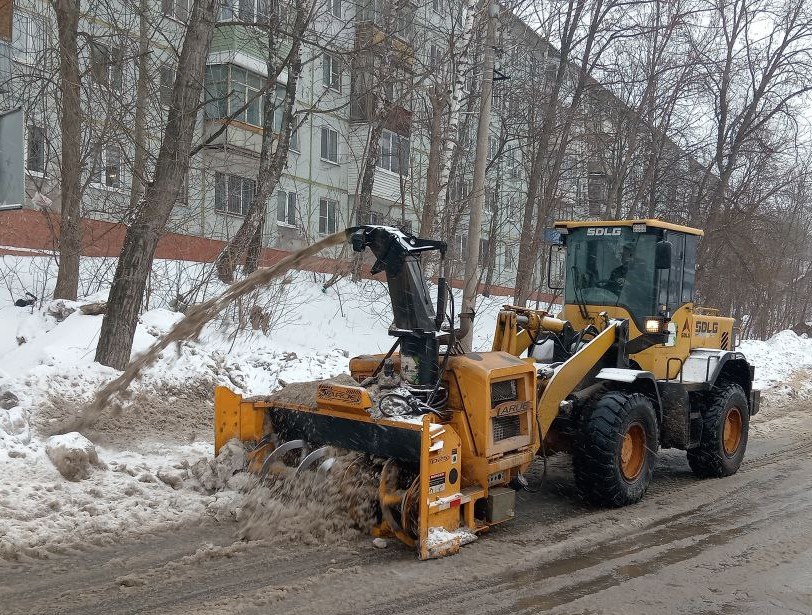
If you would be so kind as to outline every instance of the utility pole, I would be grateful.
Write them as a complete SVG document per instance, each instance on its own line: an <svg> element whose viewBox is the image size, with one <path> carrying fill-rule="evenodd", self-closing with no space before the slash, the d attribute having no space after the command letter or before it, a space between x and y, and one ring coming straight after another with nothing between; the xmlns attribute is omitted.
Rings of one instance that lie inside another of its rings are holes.
<svg viewBox="0 0 812 615"><path fill-rule="evenodd" d="M471 351L472 345L474 316L479 275L478 267L479 263L482 213L484 207L485 195L486 164L488 149L494 67L494 52L498 5L487 0L489 4L483 66L475 164L471 206L469 215L462 309L460 313L460 326L464 334L460 340L464 351Z"/></svg>

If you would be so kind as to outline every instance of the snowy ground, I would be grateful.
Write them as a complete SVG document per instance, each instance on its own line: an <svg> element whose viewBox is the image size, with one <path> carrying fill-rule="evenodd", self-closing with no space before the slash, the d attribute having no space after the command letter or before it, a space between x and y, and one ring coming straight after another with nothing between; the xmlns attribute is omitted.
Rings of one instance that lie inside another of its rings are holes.
<svg viewBox="0 0 812 615"><path fill-rule="evenodd" d="M110 259L86 259L83 265L84 300L22 308L12 305L26 289L45 297L53 280L52 262L46 257L3 257L0 261L0 457L4 474L0 486L0 560L39 557L78 548L82 545L118 542L122 536L211 516L233 514L229 492L212 493L201 483L198 460L212 456L212 387L225 384L247 395L268 393L286 382L330 377L346 371L349 357L357 354L388 350L393 340L385 333L391 314L385 287L376 281L356 285L344 280L323 291L324 276L300 271L256 301L268 313L271 327L267 334L236 326L241 314L236 309L207 327L199 341L184 343L176 352L167 351L136 386L130 405L118 416L108 416L84 434L96 445L99 461L85 480L69 481L62 477L46 454L47 438L91 399L95 390L118 373L93 362L102 317L85 315L77 309L80 304L104 299L107 289L97 281L110 277ZM206 282L207 272L201 264L158 262L151 284L150 309L140 318L133 353L144 350L183 315L168 308L196 282L200 287L192 302L222 290L218 283ZM742 349L757 368L758 385L786 396L805 388L787 384L797 370L812 367L812 342L785 331L766 342L744 341ZM488 348L495 314L508 297L493 297L481 300L474 347Z"/></svg>
<svg viewBox="0 0 812 615"><path fill-rule="evenodd" d="M393 341L386 331L391 314L384 284L371 281L356 285L344 280L323 291L324 275L299 272L255 301L271 315L268 334L237 326L240 316L236 308L206 328L201 339L164 354L137 385L130 405L117 417L107 416L85 434L95 443L102 467L93 467L87 480L69 482L58 472L44 450L48 437L92 398L94 391L118 373L93 361L102 316L83 315L77 308L82 304L104 299L108 289L89 283L96 275L110 275L108 259L86 259L83 265L84 288L94 292L78 302L52 302L32 308L12 305L29 288L37 295L47 295L51 271L49 258L4 257L0 261L0 325L0 457L4 473L0 486L0 559L39 556L71 549L83 543L105 543L118 540L123 534L146 531L207 515L229 514L233 509L221 500L229 494L210 495L195 477L194 463L213 454L212 388L224 384L247 395L265 394L288 382L330 377L345 372L352 355L388 350ZM166 308L178 294L189 291L176 282L182 278L198 282L207 278L202 264L158 262L152 284L151 305L159 306L144 312L137 328L133 353L142 352L183 315ZM476 330L477 346L488 346L495 313L508 298L494 297L483 301L481 327ZM223 290L212 281L201 288L195 300Z"/></svg>

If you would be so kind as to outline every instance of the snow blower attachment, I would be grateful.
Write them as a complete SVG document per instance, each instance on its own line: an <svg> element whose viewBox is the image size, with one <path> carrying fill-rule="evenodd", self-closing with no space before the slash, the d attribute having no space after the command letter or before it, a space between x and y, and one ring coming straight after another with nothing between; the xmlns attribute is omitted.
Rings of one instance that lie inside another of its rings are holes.
<svg viewBox="0 0 812 615"><path fill-rule="evenodd" d="M223 386L215 390L215 452L233 437L250 444L249 469L263 476L285 465L288 473L316 472L336 481L333 455L336 450L352 451L377 470L375 535L393 536L416 549L421 559L451 554L485 530L514 517L515 489L527 484L523 476L539 451L571 450L578 489L593 503L616 507L639 501L649 485L659 445L687 449L693 471L702 476L731 474L738 469L746 445L749 416L758 410L758 392L752 389L753 371L741 354L731 349L732 320L683 302L684 290L675 300L669 293L675 282L660 270L687 271L694 261L684 236L701 232L651 220L573 224L567 254L568 277L563 320L542 311L506 305L498 316L492 351L464 353L456 341L453 297L444 278L445 242L418 239L393 228L369 225L347 230L354 251L370 250L376 258L371 272L386 274L394 318L389 333L397 340L388 354L355 356L350 362L350 375L323 381L292 384L269 396L245 399ZM419 257L426 251L439 251L440 261L436 309L423 276ZM673 259L666 237L683 238L678 259ZM717 434L704 425L721 425ZM605 284L594 276L605 273Z"/></svg>

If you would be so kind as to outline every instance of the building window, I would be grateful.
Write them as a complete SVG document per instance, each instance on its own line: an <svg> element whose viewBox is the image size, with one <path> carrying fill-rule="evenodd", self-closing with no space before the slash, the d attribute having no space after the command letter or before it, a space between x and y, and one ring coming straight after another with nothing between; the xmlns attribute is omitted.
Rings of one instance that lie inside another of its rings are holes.
<svg viewBox="0 0 812 615"><path fill-rule="evenodd" d="M342 18L342 11L341 0L328 0L327 5L328 3L328 10L331 15L338 18Z"/></svg>
<svg viewBox="0 0 812 615"><path fill-rule="evenodd" d="M300 145L299 140L298 127L292 127L291 132L289 143L289 150L297 152L301 151L300 150Z"/></svg>
<svg viewBox="0 0 812 615"><path fill-rule="evenodd" d="M13 19L12 28L12 44L13 56L16 61L27 64L34 64L42 59L41 55L44 50L45 42L43 20L39 17L21 12L15 8L12 12ZM11 12L11 4L10 0L7 6Z"/></svg>
<svg viewBox="0 0 812 615"><path fill-rule="evenodd" d="M277 208L277 221L281 224L291 226L295 226L297 217L297 192L280 190L277 196L278 203Z"/></svg>
<svg viewBox="0 0 812 615"><path fill-rule="evenodd" d="M456 259L460 261L464 261L467 256L467 235L463 234L455 235L454 242L454 247Z"/></svg>
<svg viewBox="0 0 812 615"><path fill-rule="evenodd" d="M510 246L506 245L504 247L504 254L503 263L505 269L514 269L515 265L513 250Z"/></svg>
<svg viewBox="0 0 812 615"><path fill-rule="evenodd" d="M173 65L165 63L160 66L160 102L164 107L168 107L171 105L172 95L175 79L175 71Z"/></svg>
<svg viewBox="0 0 812 615"><path fill-rule="evenodd" d="M440 66L440 54L439 49L436 45L432 44L429 50L429 68L437 70Z"/></svg>
<svg viewBox="0 0 812 615"><path fill-rule="evenodd" d="M230 113L236 121L242 121L255 126L260 126L262 121L261 114L261 100L260 91L262 87L262 78L258 75L232 65L230 68L231 78L230 84L231 88L229 106Z"/></svg>
<svg viewBox="0 0 812 615"><path fill-rule="evenodd" d="M188 19L190 11L189 0L162 0L162 11L163 15L176 19L182 22L186 22Z"/></svg>
<svg viewBox="0 0 812 615"><path fill-rule="evenodd" d="M226 22L233 21L234 13L233 0L222 0L220 6L219 21Z"/></svg>
<svg viewBox="0 0 812 615"><path fill-rule="evenodd" d="M398 135L389 131L383 131L379 143L380 151L377 167L406 176L408 176L410 163L409 158L410 153L409 148L409 139Z"/></svg>
<svg viewBox="0 0 812 615"><path fill-rule="evenodd" d="M486 266L489 262L489 246L490 248L489 240L485 238L481 238L480 241L478 260L480 266Z"/></svg>
<svg viewBox="0 0 812 615"><path fill-rule="evenodd" d="M215 210L224 213L239 215L246 215L255 194L256 182L248 178L216 172L215 177Z"/></svg>
<svg viewBox="0 0 812 615"><path fill-rule="evenodd" d="M105 146L96 146L93 164L93 169L90 180L92 184L116 189L121 188L122 184L121 150L119 146L114 144L110 144Z"/></svg>
<svg viewBox="0 0 812 615"><path fill-rule="evenodd" d="M383 216L377 212L373 211L370 211L369 214L368 224L373 225L378 225L382 224L383 220Z"/></svg>
<svg viewBox="0 0 812 615"><path fill-rule="evenodd" d="M338 132L328 127L324 126L321 129L321 159L333 163L338 164Z"/></svg>
<svg viewBox="0 0 812 615"><path fill-rule="evenodd" d="M487 158L488 162L492 161L498 156L499 152L499 138L492 136L488 136L488 147Z"/></svg>
<svg viewBox="0 0 812 615"><path fill-rule="evenodd" d="M322 55L322 69L323 73L322 80L324 86L339 92L341 91L341 70L340 59L332 55L326 53Z"/></svg>
<svg viewBox="0 0 812 615"><path fill-rule="evenodd" d="M205 88L205 114L207 119L216 119L229 118L259 127L262 127L262 97L261 93L264 78L257 74L235 66L225 65L212 65L206 67Z"/></svg>
<svg viewBox="0 0 812 615"><path fill-rule="evenodd" d="M320 198L319 219L319 234L331 234L337 232L337 223L338 201L336 200L325 198Z"/></svg>
<svg viewBox="0 0 812 615"><path fill-rule="evenodd" d="M28 171L42 174L45 172L46 150L45 132L42 127L34 125L27 125L27 131L26 154L26 168Z"/></svg>
<svg viewBox="0 0 812 615"><path fill-rule="evenodd" d="M205 84L205 117L211 119L228 117L228 100L227 96L228 88L228 65L211 65L206 67Z"/></svg>
<svg viewBox="0 0 812 615"><path fill-rule="evenodd" d="M91 55L91 72L95 83L106 86L112 91L120 91L122 87L122 66L123 58L121 49L117 47L112 47L99 43L93 42L90 47Z"/></svg>

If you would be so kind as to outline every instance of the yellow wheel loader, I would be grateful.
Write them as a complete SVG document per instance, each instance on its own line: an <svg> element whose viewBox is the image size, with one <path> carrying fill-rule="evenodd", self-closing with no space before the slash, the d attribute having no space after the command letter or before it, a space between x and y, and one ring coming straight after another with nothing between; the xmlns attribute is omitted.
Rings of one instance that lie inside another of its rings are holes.
<svg viewBox="0 0 812 615"><path fill-rule="evenodd" d="M377 257L372 272L385 272L394 316L389 333L397 339L389 353L351 358L350 377L290 386L268 397L246 399L222 386L215 391L216 450L235 437L250 445L250 469L265 475L278 462L329 476L334 460L329 451L345 448L379 467L377 491L378 522L373 534L394 536L416 549L421 559L450 554L488 528L514 518L515 491L525 485L524 474L537 455L563 450L572 452L575 480L582 495L595 505L615 507L639 502L649 485L660 447L686 449L690 468L700 477L723 477L737 472L745 452L750 417L759 409L759 392L753 389L753 368L735 347L734 320L694 305L695 256L701 231L655 220L557 223L565 272L563 311L556 317L542 310L507 305L499 314L491 351L462 352L454 325L454 301L443 275L446 243L413 237L390 227L362 226L346 231L356 253L368 249ZM437 300L433 302L421 269L421 253L438 250L440 257Z"/></svg>

